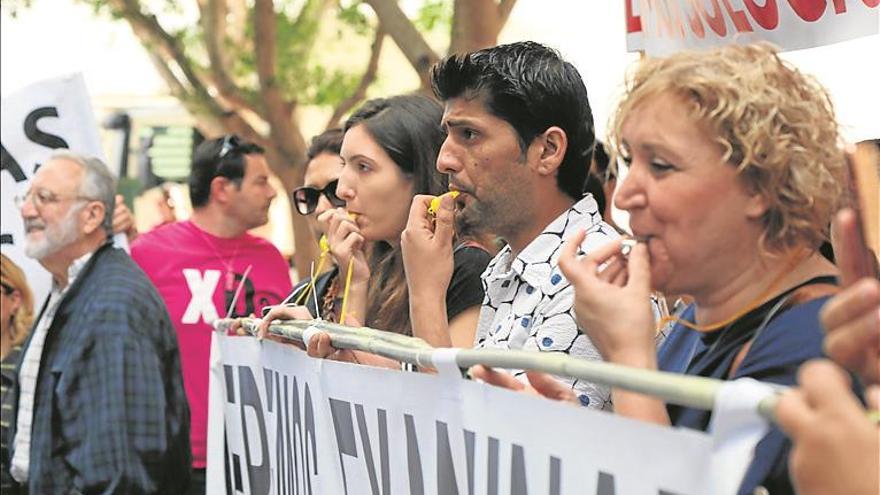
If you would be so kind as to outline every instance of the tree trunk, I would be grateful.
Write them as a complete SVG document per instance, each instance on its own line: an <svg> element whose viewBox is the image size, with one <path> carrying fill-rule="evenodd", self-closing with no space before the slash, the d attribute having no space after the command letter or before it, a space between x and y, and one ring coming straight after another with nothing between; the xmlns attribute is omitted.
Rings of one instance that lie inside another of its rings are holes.
<svg viewBox="0 0 880 495"><path fill-rule="evenodd" d="M310 275L310 264L316 260L318 254L317 242L306 222L305 217L299 214L290 198L290 194L293 189L302 185L304 178L305 167L301 164L293 166L285 161L277 149L267 150L267 160L284 187L285 194L288 195L293 232L294 248L293 265L300 280Z"/></svg>
<svg viewBox="0 0 880 495"><path fill-rule="evenodd" d="M408 19L395 0L364 0L375 12L383 28L395 42L421 79L421 88L430 88L429 76L431 67L440 59L430 47L412 22Z"/></svg>
<svg viewBox="0 0 880 495"><path fill-rule="evenodd" d="M499 3L495 0L455 0L454 6L449 54L460 54L494 46L497 44L498 35L506 22L516 0L503 0Z"/></svg>

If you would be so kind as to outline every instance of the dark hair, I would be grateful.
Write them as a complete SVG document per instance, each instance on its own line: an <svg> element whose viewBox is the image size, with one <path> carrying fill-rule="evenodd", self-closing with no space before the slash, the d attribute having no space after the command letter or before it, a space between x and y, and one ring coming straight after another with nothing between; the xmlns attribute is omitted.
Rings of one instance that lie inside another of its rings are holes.
<svg viewBox="0 0 880 495"><path fill-rule="evenodd" d="M415 95L401 95L388 98L379 98L368 101L345 122L344 131L362 123L369 133L401 170L413 180L415 194L429 194L438 195L446 192L448 179L446 175L438 172L436 168L437 155L446 137L440 127L443 110L439 103L426 97Z"/></svg>
<svg viewBox="0 0 880 495"><path fill-rule="evenodd" d="M517 132L521 151L525 151L534 138L552 126L558 126L566 133L568 144L565 155L558 171L557 182L559 189L574 199L579 199L583 193L595 138L592 115L586 88L580 74L572 64L563 60L556 51L537 43L527 41L493 47L462 55L451 55L432 68L432 86L436 96L445 101L457 97L482 98L489 112L509 123Z"/></svg>
<svg viewBox="0 0 880 495"><path fill-rule="evenodd" d="M244 155L253 154L264 154L263 148L253 143L246 141L236 135L232 134L213 139L204 141L194 150L191 171L188 181L190 197L193 208L198 208L207 205L210 198L211 182L216 177L225 177L236 183L239 187L245 174L245 162Z"/></svg>
<svg viewBox="0 0 880 495"><path fill-rule="evenodd" d="M613 173L608 166L610 160L603 143L597 140L594 147L593 158L590 169L585 188L585 192L590 193L596 201L600 214L604 213L607 202L610 198L606 198L604 190L604 186L609 179L613 178Z"/></svg>
<svg viewBox="0 0 880 495"><path fill-rule="evenodd" d="M609 155L603 142L596 140L593 155L593 162L596 167L593 171L601 180L604 183L615 177L613 168L609 170L610 159Z"/></svg>
<svg viewBox="0 0 880 495"><path fill-rule="evenodd" d="M340 154L342 142L344 134L343 130L338 128L331 128L317 135L312 138L307 153L307 162L312 160L319 155L323 153L328 153L336 155Z"/></svg>
<svg viewBox="0 0 880 495"><path fill-rule="evenodd" d="M368 101L347 120L344 126L346 132L355 126L362 125L393 161L412 181L415 194L439 195L447 191L448 178L436 170L436 160L445 137L440 127L443 111L439 103L426 97L414 95L402 95L388 98L379 98ZM368 305L365 325L411 335L409 314L408 293L400 248L384 242L375 242L370 257L371 274L368 291Z"/></svg>

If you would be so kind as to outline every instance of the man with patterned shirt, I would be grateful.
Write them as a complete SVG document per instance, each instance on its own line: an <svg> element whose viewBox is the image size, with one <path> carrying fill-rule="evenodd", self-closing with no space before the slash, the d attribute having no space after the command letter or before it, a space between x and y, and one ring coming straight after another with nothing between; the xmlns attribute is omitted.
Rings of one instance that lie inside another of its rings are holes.
<svg viewBox="0 0 880 495"><path fill-rule="evenodd" d="M443 199L436 221L438 225L451 220L453 207L483 229L506 239L509 243L491 262L483 275L485 295L474 344L477 348L514 349L564 353L597 361L602 357L576 322L573 311L573 289L557 268L557 260L562 242L582 230L588 231L582 248L587 252L619 236L613 228L603 222L595 200L584 191L595 139L586 88L577 70L552 50L534 42L521 42L449 57L434 67L432 77L434 92L446 104L442 124L448 135L438 157L437 169L450 175L450 188L461 193L455 200ZM452 229L416 229L413 217L404 235L406 268L411 298L421 310L413 316L414 333L426 338L446 331L437 322L436 298L430 297L447 279L442 262L416 262L420 259L441 259L442 233ZM609 407L610 390L607 386L567 379L584 406L601 409ZM483 369L482 376L493 382L506 381L502 374ZM507 383L515 388L523 386L507 378Z"/></svg>
<svg viewBox="0 0 880 495"><path fill-rule="evenodd" d="M27 255L38 260L53 276L52 290L25 345L16 386L10 451L12 476L31 494L80 493L180 493L187 489L190 475L189 416L183 385L177 342L168 315L154 287L124 251L114 248L110 239L114 206L115 180L101 161L67 152L56 153L35 174L29 191L15 200L25 224Z"/></svg>

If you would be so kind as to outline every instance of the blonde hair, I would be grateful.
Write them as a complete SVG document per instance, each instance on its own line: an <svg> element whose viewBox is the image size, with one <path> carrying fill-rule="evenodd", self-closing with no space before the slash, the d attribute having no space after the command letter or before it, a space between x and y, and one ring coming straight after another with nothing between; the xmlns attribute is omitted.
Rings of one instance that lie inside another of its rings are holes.
<svg viewBox="0 0 880 495"><path fill-rule="evenodd" d="M829 238L828 225L841 200L845 159L830 97L820 84L780 59L775 48L767 42L745 46L731 45L709 51L679 53L663 59L646 59L629 78L623 99L612 118L610 141L614 159L620 152L620 135L622 127L631 111L648 100L663 94L673 94L683 98L692 118L712 132L723 151L725 160L737 169L743 183L750 192L759 194L767 201L768 209L763 218L764 230L760 243L761 248L774 251L805 245L815 248Z"/></svg>
<svg viewBox="0 0 880 495"><path fill-rule="evenodd" d="M22 344L27 337L33 321L33 298L32 293L28 285L23 271L5 255L0 254L0 282L19 291L21 298L21 305L14 315L12 315L10 327L13 346Z"/></svg>

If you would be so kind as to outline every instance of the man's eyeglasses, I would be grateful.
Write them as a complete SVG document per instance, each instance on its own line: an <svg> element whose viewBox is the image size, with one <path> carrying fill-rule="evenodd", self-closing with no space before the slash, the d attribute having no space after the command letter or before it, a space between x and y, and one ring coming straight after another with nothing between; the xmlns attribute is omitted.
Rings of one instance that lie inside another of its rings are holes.
<svg viewBox="0 0 880 495"><path fill-rule="evenodd" d="M35 208L40 209L49 204L57 203L62 201L73 200L95 201L96 199L78 195L68 196L62 196L45 189L38 189L36 190L29 190L23 194L16 195L13 199L14 205L19 209L23 208L25 203L30 200Z"/></svg>
<svg viewBox="0 0 880 495"><path fill-rule="evenodd" d="M346 203L336 195L336 189L338 184L338 180L334 180L329 183L322 189L305 186L295 189L292 194L292 198L296 207L298 212L302 215L308 215L314 212L317 206L320 195L324 195L333 207L343 207Z"/></svg>

